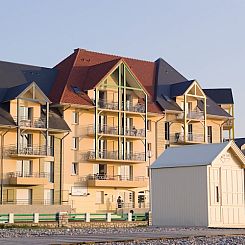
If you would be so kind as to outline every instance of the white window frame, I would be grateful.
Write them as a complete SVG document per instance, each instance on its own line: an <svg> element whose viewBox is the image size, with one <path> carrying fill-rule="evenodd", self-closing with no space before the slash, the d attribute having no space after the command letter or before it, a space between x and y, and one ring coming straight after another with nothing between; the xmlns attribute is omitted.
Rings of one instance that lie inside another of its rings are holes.
<svg viewBox="0 0 245 245"><path fill-rule="evenodd" d="M78 150L79 148L79 137L72 137L72 149L74 150Z"/></svg>
<svg viewBox="0 0 245 245"><path fill-rule="evenodd" d="M72 124L77 125L79 124L79 112L73 111L72 114Z"/></svg>

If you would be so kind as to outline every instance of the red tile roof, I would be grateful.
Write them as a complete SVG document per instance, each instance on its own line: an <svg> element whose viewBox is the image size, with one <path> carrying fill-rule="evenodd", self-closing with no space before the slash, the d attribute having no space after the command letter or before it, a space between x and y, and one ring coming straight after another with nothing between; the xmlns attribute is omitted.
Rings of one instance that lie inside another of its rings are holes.
<svg viewBox="0 0 245 245"><path fill-rule="evenodd" d="M106 76L111 69L122 59L126 62L129 67L150 95L148 106L148 111L159 113L163 112L158 105L153 102L154 94L155 66L154 62L146 61L123 57L89 51L82 49L77 49L68 57L57 65L55 67L58 71L57 79L50 95L54 103L67 103L87 105L92 105L92 101L90 99L85 93L77 94L73 91L72 86L78 86L82 91L92 89L102 78Z"/></svg>

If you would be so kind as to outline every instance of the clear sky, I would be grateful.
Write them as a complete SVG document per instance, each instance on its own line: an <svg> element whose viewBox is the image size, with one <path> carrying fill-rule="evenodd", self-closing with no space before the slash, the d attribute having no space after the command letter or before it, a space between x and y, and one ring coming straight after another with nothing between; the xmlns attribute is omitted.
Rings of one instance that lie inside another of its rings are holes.
<svg viewBox="0 0 245 245"><path fill-rule="evenodd" d="M52 67L63 58L72 53L74 48L80 47L86 49L153 61L160 57L164 59L189 79L197 79L203 88L232 87L235 101L236 131L236 137L245 137L245 90L243 86L245 78L245 0L144 0L125 0L121 1L111 0L9 0L0 2L0 60L31 64Z"/></svg>

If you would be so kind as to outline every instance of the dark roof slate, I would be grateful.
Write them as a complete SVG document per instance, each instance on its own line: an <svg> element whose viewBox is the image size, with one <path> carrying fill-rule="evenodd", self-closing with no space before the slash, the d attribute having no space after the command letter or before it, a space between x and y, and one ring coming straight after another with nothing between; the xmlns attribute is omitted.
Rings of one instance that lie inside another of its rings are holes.
<svg viewBox="0 0 245 245"><path fill-rule="evenodd" d="M234 139L234 141L239 148L241 149L241 148L245 143L245 138L238 138Z"/></svg>
<svg viewBox="0 0 245 245"><path fill-rule="evenodd" d="M217 89L203 89L203 90L207 96L208 96L214 101L218 104L234 104L233 96L232 91L230 88L219 88Z"/></svg>

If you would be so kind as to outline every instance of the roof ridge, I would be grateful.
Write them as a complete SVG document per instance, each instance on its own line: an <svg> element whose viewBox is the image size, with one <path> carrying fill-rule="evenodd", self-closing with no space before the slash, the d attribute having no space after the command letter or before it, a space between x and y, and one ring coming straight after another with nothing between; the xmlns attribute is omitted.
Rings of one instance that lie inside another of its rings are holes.
<svg viewBox="0 0 245 245"><path fill-rule="evenodd" d="M52 67L46 67L42 66L34 65L23 63L12 62L3 60L0 60L0 62L1 62L17 65L21 65L33 67L39 68L52 69Z"/></svg>
<svg viewBox="0 0 245 245"><path fill-rule="evenodd" d="M95 54L106 55L112 56L114 57L128 59L138 61L149 63L154 63L154 61L145 60L141 59L134 58L125 56L121 56L114 54L110 54L94 51L84 49L78 48L79 49L75 49L78 50L80 52L90 52Z"/></svg>
<svg viewBox="0 0 245 245"><path fill-rule="evenodd" d="M65 93L66 88L68 88L69 80L71 73L74 67L74 65L77 60L78 54L79 56L79 50L75 55L74 61L73 61L70 69L69 74L67 77L66 81L67 81L65 86L63 90L60 98L60 103L63 99L63 97Z"/></svg>

